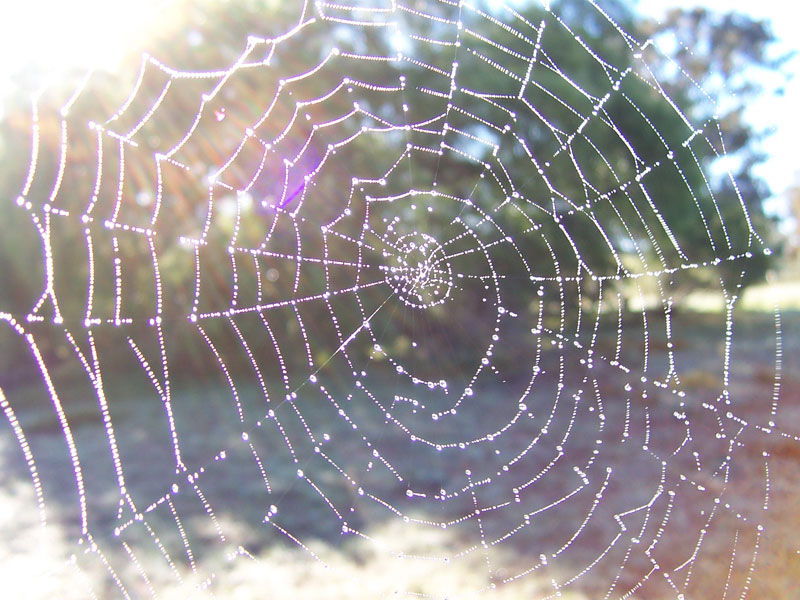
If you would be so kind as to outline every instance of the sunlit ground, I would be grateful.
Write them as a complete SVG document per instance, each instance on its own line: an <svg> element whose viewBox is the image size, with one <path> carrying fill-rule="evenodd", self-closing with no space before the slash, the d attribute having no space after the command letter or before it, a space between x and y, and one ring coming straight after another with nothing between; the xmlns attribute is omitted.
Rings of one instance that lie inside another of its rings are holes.
<svg viewBox="0 0 800 600"><path fill-rule="evenodd" d="M768 313L774 312L776 308L783 311L795 311L800 310L800 281L773 275L770 281L748 287L737 305L741 310ZM717 291L704 290L700 289L687 294L681 301L681 308L704 313L720 313L725 309L724 297ZM655 295L642 298L631 297L631 308L637 309L656 307L661 300Z"/></svg>
<svg viewBox="0 0 800 600"><path fill-rule="evenodd" d="M167 569L150 573L155 590L144 585L134 597L148 597L152 591L160 598L167 600L205 599L213 597L240 600L259 598L318 600L389 597L391 589L406 590L405 597L421 597L475 599L485 597L489 589L484 555L478 552L452 566L434 557L450 550L439 531L433 531L427 536L410 536L402 522L368 530L374 541L356 543L348 554L320 543L311 543L308 547L318 558L314 558L306 551L278 546L265 550L253 559L241 556L217 570L216 577L221 583L214 586L214 595L202 592L204 577L185 572L183 583L178 583ZM103 573L80 571L72 560L65 560L67 546L56 527L42 529L28 519L33 495L23 485L3 490L0 496L0 533L14 536L11 544L0 545L0 568L4 597L43 600L50 598L73 600L83 599L103 589ZM499 600L542 597L555 593L550 580L530 575L514 585L495 589L490 597ZM565 600L590 600L585 594L564 590L559 596ZM229 530L235 526L235 519L222 523ZM397 559L399 551L408 554L408 559ZM384 551L379 550L381 539L385 542Z"/></svg>

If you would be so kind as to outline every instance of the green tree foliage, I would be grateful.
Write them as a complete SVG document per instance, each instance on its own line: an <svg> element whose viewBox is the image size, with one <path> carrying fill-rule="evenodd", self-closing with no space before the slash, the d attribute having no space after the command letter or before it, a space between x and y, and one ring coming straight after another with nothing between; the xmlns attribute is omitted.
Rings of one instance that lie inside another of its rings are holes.
<svg viewBox="0 0 800 600"><path fill-rule="evenodd" d="M514 275L526 259L535 275L580 279L591 303L597 277L622 282L632 274L673 269L753 252L753 259L729 261L722 268L678 270L672 278L684 287L721 273L726 286L750 283L762 277L768 265L758 236L772 236L772 225L763 212L764 185L751 174L759 159L756 134L742 118L742 104L757 91L747 80L752 68L777 69L767 52L774 39L766 25L741 16L675 11L661 27L640 18L623 2L606 3L604 14L585 1L561 0L548 12L533 4L522 6L513 30L485 19L475 31L466 17L459 34L468 48L411 41L400 49L412 62L368 61L336 57L311 76L291 84L292 95L280 95L271 116L256 133L265 139L274 137L291 116L295 101L317 98L341 84L343 68L350 80L391 87L405 74L405 94L370 94L363 114L346 121L330 138L344 139L377 122L367 112L388 123L403 123L406 102L416 123L445 111L449 128L441 138L457 152L414 156L413 168L399 169L386 183L386 196L437 183L438 193L488 210L503 202L510 189L487 174L486 163L501 164L514 175L513 206L495 217L516 245L499 245L492 258L502 275ZM329 173L307 190L301 180L286 182L280 157L266 158L260 177L252 178L262 151L242 151L220 177L234 191L252 184L246 197L209 196L208 180L236 151L244 130L259 119L284 73L302 73L320 64L334 39L344 53L394 57L391 30L335 23L315 24L283 45L268 67L240 67L227 78L223 92L207 105L191 141L174 156L189 172L163 162L160 190L153 157L178 143L201 110L200 100L216 80L202 78L173 80L160 108L163 117L146 123L137 134L138 146L125 148L124 185L120 185L120 148L103 140L102 186L96 190L98 136L86 123L108 121L137 81L140 63L134 56L118 76L96 75L69 112L68 163L56 198L51 197L61 155L62 121L59 111L75 82L48 91L38 102L39 143L36 175L23 201L55 205L80 215L90 200L106 220L121 197L119 222L148 228L158 194L162 199L154 245L161 285L168 289L162 314L166 322L185 322L194 297L195 257L186 239L205 239L198 252L205 310L225 310L233 300L232 264L239 271L237 298L258 305L256 282L261 278L263 295L278 299L324 288L325 277L337 277L346 288L347 270L332 275L310 265L299 282L292 261L230 258L228 246L256 247L268 241L271 254L298 254L297 239L303 239L302 256L323 259L325 250L318 226L342 210L349 184L337 174L369 176L389 169L410 137L364 135L339 150ZM123 264L124 314L143 321L156 313L152 252L141 239L120 235L116 243L100 218L84 226L92 230L94 261L89 259L82 224L53 217L33 224L29 212L13 205L26 183L31 153L32 112L26 98L9 101L0 131L0 187L5 208L0 228L0 309L23 320L40 298L47 281L46 256L54 257L54 288L64 320L81 325L87 313L88 283L93 277L92 312L109 320L118 312L113 259ZM226 69L243 55L250 34L273 37L296 25L298 10L293 4L264 0L190 3L171 26L162 25L147 43L147 51L166 66L186 71ZM411 10L397 16L399 27L423 38L453 43L458 7L432 1L412 4L443 20L422 19ZM459 315L444 305L431 312L429 335L441 336L441 347L469 338L464 324L481 321L482 301L478 293L459 304ZM133 129L170 80L163 71L147 69L129 111L113 124L117 132ZM287 220L259 205L298 201L281 195L284 189L315 205L316 221L298 233ZM421 211L404 214L402 226L432 233L448 229L464 206L452 201L432 215ZM313 122L330 121L352 109L345 88L321 105L327 113L294 125L297 140L308 139ZM651 40L694 40L670 62L656 51ZM737 159L733 178L709 174L724 151ZM713 96L727 88L739 93L740 104L714 106ZM514 300L523 310L535 296L536 287L521 284ZM457 89L446 98L453 61L458 62ZM287 317L276 335L292 336L296 321ZM453 129L492 143L467 144ZM352 309L353 321L340 323L345 332L357 326L360 314ZM201 360L202 349L188 348L185 361ZM213 319L205 326L211 336L226 323ZM262 61L266 46L260 46L245 61ZM493 227L485 222L469 224L491 236ZM372 218L380 219L386 207L375 202ZM38 311L50 320L56 313L49 306ZM390 319L386 327L411 327ZM441 90L439 96L414 90ZM581 297L568 291L565 301Z"/></svg>

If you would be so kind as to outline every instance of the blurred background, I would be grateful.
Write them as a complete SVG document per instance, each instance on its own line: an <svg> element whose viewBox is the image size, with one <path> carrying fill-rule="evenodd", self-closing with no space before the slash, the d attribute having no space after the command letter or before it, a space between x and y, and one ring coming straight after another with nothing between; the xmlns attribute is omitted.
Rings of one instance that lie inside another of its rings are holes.
<svg viewBox="0 0 800 600"><path fill-rule="evenodd" d="M381 596L398 590L410 597L638 597L642 598L793 597L800 595L793 482L798 475L796 354L800 289L800 176L794 150L799 105L797 15L790 3L680 2L473 2L463 25L478 32L459 56L458 94L448 93L457 4L420 1L382 12L272 0L39 2L10 7L0 29L0 386L3 409L0 512L0 572L18 597L350 597ZM434 248L445 239L455 258L413 292L393 285L381 267L410 238ZM570 494L570 478L594 465L592 438L604 439L601 464L618 473L589 495L603 501L586 533L579 536L596 507ZM491 474L514 452L522 453L507 481L476 492L463 473ZM632 551L641 541L612 542L626 510L648 551ZM538 36L552 68L521 69ZM449 447L430 456L408 444L409 432ZM442 429L453 400L444 389L476 393ZM527 206L497 212L509 193L503 172ZM618 77L620 83L601 105L603 120L581 122ZM548 484L519 497L519 484L542 472ZM523 146L551 159L537 175ZM645 462L632 444L647 445L666 465ZM717 404L744 428L723 423L706 408ZM490 453L485 442L506 423L514 424ZM525 422L515 416L519 398L536 407ZM530 516L552 501L557 507L530 528ZM545 465L566 446L563 472ZM498 506L511 505L481 519L475 506ZM403 148L437 148L441 138L451 150L440 154ZM428 528L466 516L467 527ZM590 384L598 405L578 404ZM516 98L522 77L537 84ZM522 38L500 21L528 27ZM488 343L492 371L479 366ZM364 503L361 485L383 505ZM363 230L376 236L362 255ZM380 129L407 122L410 133ZM543 429L564 434L538 442ZM495 551L473 551L489 538ZM500 319L509 311L525 327Z"/></svg>

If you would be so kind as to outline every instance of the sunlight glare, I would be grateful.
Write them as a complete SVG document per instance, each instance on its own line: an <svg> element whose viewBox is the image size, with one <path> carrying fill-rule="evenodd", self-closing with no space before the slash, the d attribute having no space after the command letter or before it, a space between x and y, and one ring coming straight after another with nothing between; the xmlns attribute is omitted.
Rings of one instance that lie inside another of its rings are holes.
<svg viewBox="0 0 800 600"><path fill-rule="evenodd" d="M165 4L164 0L72 0L68 3L61 0L31 0L7 6L0 24L0 94L14 88L11 78L21 74L37 73L44 77L52 76L69 69L80 68L114 70L126 51L152 23L156 10Z"/></svg>

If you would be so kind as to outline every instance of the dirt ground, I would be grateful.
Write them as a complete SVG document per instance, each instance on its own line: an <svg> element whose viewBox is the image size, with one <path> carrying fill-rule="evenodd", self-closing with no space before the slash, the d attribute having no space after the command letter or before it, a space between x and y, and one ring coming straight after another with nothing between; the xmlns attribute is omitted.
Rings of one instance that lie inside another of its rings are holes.
<svg viewBox="0 0 800 600"><path fill-rule="evenodd" d="M800 510L797 503L800 450L800 319L795 311L782 314L778 325L770 312L740 312L727 334L722 314L676 313L669 349L663 322L648 322L648 383L625 375L608 359L580 365L578 353L543 352L535 389L527 395L531 415L489 443L469 444L459 451L431 452L388 421L363 394L332 379L321 382L348 416L347 420L314 388L281 405L243 441L228 386L182 381L173 390L174 421L188 473L196 469L195 483L175 474L175 458L163 407L139 381L105 382L126 489L141 513L139 517L120 498L105 425L90 387L68 384L59 387L84 476L87 506L81 508L65 435L40 382L4 390L7 422L0 430L0 577L13 597L105 597L340 598L397 597L420 598L766 598L800 598ZM471 440L509 418L525 379L502 386L476 387L474 399L459 412L452 440ZM421 439L441 431L433 421L418 419L413 407L391 404ZM255 383L237 385L241 409L249 416L265 409ZM369 389L387 397L425 397L394 382L369 380ZM634 343L622 348L617 363L641 370L642 349ZM39 478L34 479L7 407L23 429ZM634 321L625 324L625 340L645 339L643 326ZM595 345L598 355L614 355L613 331ZM42 528L36 488L40 480L48 525ZM568 378L558 379L559 356L566 356ZM81 510L86 511L91 539L81 532ZM365 449L362 431L376 443ZM553 403L561 383L564 401ZM552 415L542 435L542 418ZM306 443L311 431L318 445Z"/></svg>

